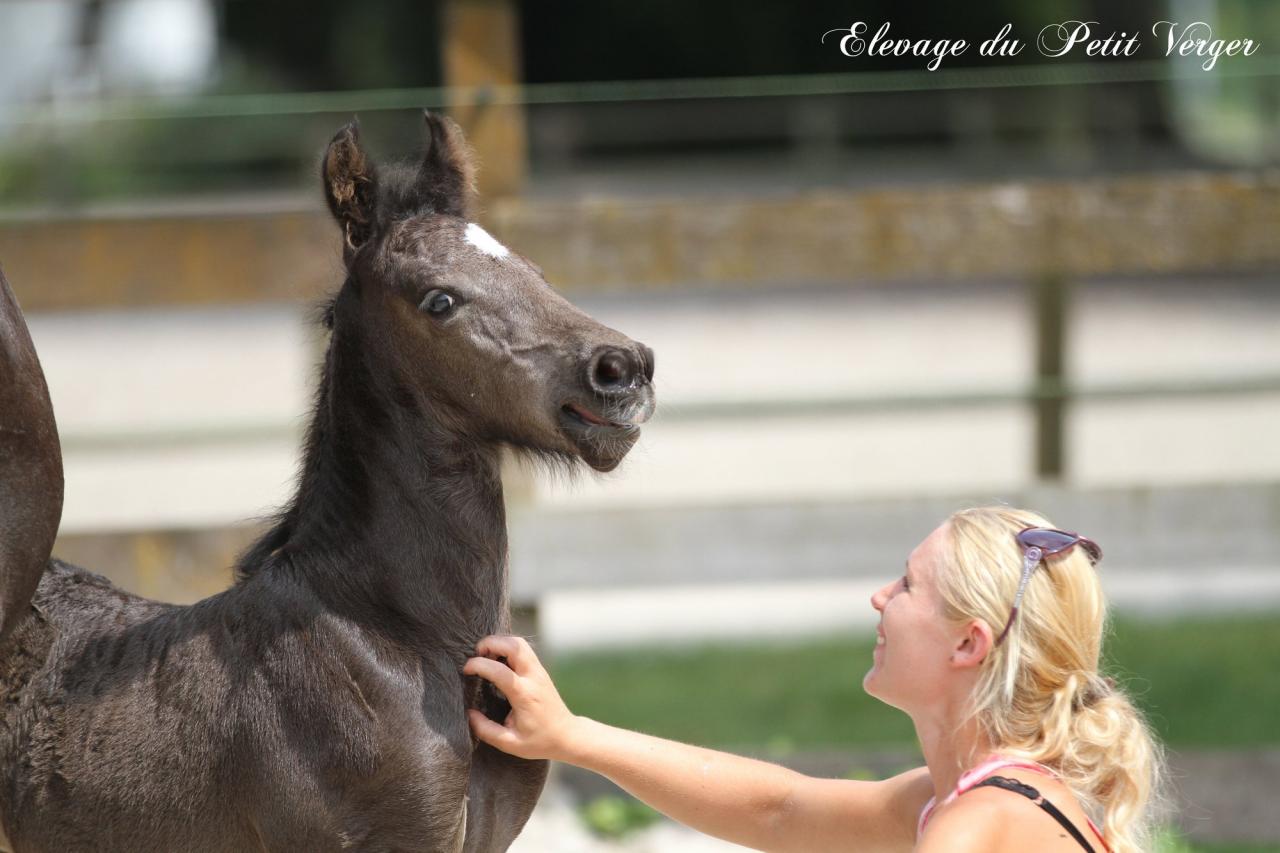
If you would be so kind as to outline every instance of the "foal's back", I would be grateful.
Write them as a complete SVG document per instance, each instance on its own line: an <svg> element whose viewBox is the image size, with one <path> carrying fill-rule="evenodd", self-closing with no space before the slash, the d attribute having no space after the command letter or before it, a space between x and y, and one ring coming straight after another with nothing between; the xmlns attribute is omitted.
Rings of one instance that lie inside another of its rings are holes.
<svg viewBox="0 0 1280 853"><path fill-rule="evenodd" d="M470 745L461 714L455 731L429 730L421 719L423 688L455 694L461 709L461 680L420 661L411 673L370 645L362 634L321 607L304 585L252 580L192 606L163 605L119 590L102 577L54 559L42 579L31 610L1 654L0 820L15 851L437 849L435 839L461 837L464 789L449 779L465 780Z"/></svg>

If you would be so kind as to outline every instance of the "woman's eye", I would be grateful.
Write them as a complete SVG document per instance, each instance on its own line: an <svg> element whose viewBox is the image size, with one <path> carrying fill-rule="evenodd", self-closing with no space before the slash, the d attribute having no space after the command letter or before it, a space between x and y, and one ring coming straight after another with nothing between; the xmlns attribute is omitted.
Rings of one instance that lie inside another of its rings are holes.
<svg viewBox="0 0 1280 853"><path fill-rule="evenodd" d="M442 316L454 308L456 301L452 295L442 290L431 290L424 298L420 305L421 310L434 316Z"/></svg>
<svg viewBox="0 0 1280 853"><path fill-rule="evenodd" d="M902 585L904 590L910 590L910 584L908 578L904 575L902 579Z"/></svg>

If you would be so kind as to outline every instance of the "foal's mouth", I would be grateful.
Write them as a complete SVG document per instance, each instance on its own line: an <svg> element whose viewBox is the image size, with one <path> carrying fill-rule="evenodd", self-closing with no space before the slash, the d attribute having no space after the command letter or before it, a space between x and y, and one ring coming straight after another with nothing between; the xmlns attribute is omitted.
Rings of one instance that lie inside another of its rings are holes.
<svg viewBox="0 0 1280 853"><path fill-rule="evenodd" d="M626 431L638 429L637 425L633 423L622 423L610 420L591 411L578 403L568 402L561 407L561 411L567 416L569 420L580 424L585 427L595 427L618 431Z"/></svg>
<svg viewBox="0 0 1280 853"><path fill-rule="evenodd" d="M651 387L646 386L641 391L610 400L572 399L562 402L558 414L559 426L579 457L595 470L605 472L614 470L639 438L641 427L654 412L654 397Z"/></svg>

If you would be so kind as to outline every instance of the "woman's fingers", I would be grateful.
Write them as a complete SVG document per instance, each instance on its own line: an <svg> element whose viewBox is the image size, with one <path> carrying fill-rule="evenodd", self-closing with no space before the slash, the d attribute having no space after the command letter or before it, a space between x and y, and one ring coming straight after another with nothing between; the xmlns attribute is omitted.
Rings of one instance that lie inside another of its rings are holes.
<svg viewBox="0 0 1280 853"><path fill-rule="evenodd" d="M486 657L475 657L469 659L464 665L463 670L464 674L480 677L492 683L509 698L515 694L518 676L511 668L499 661Z"/></svg>
<svg viewBox="0 0 1280 853"><path fill-rule="evenodd" d="M480 656L493 658L506 657L507 665L519 675L525 675L541 666L536 655L527 641L521 637L505 635L494 635L483 638L477 645L477 652Z"/></svg>
<svg viewBox="0 0 1280 853"><path fill-rule="evenodd" d="M472 730L478 739L496 748L509 752L516 746L516 737L511 730L487 717L481 712L475 709L469 709L467 713Z"/></svg>

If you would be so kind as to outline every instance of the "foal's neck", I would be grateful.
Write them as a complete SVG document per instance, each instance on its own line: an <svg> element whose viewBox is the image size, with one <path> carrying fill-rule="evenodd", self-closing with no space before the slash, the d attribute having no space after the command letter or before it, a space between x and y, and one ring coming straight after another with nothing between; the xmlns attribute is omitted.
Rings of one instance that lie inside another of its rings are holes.
<svg viewBox="0 0 1280 853"><path fill-rule="evenodd" d="M315 419L310 430L298 494L286 520L288 539L281 550L333 606L405 639L420 638L434 645L472 642L506 626L507 542L498 448L452 432L442 422L435 405L393 375L370 367L368 350L357 341L336 333L328 354Z"/></svg>

